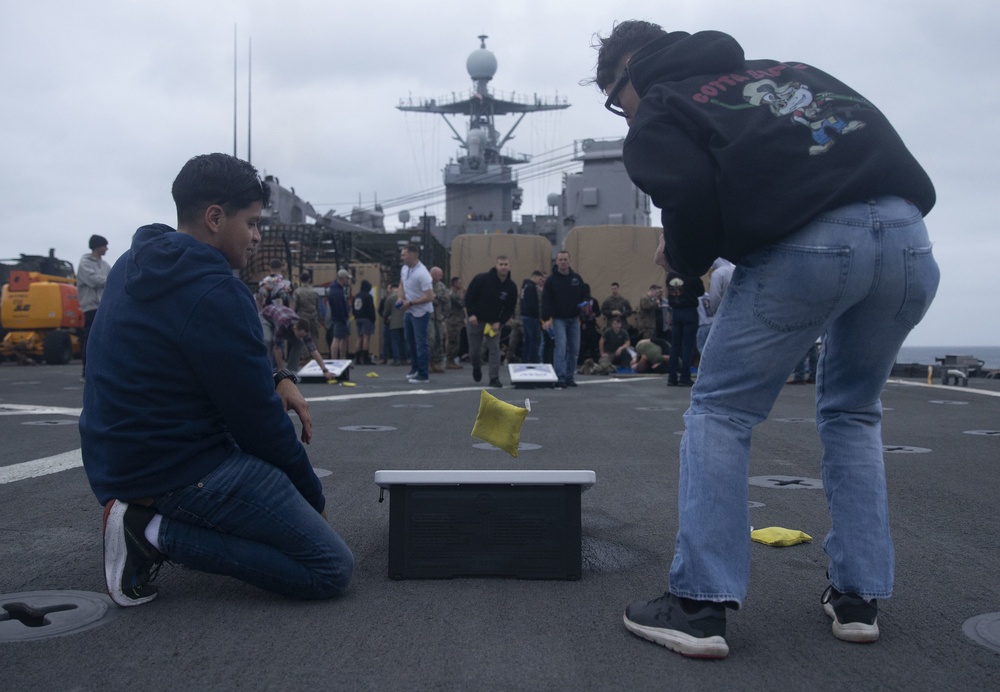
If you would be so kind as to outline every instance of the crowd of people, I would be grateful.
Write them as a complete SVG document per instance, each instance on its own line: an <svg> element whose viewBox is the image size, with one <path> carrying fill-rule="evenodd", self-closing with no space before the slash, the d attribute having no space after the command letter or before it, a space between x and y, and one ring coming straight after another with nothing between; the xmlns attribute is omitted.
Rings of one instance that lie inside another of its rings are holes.
<svg viewBox="0 0 1000 692"><path fill-rule="evenodd" d="M410 366L406 380L418 384L429 382L430 375L471 366L473 382L482 382L485 362L487 386L501 388L501 366L510 363L549 363L557 373L559 387L576 387L575 374L667 373L669 386L691 386L691 373L734 266L721 258L713 268L710 290L705 291L702 278L667 274L666 288L653 284L634 306L617 281L610 283L607 296L599 300L581 276L572 269L570 252L559 251L549 273L537 268L517 286L509 257L498 256L492 268L469 278L467 286L462 277L454 276L446 283L444 271L435 265L428 269L420 260L420 247L410 244L401 248L399 281L390 281L377 290L364 278L354 294L351 290L353 279L350 270L341 268L327 288L313 286L311 272L301 272L297 288L283 276L281 260L272 260L269 273L257 283L256 297L261 325L274 368L297 370L307 355L329 373L316 346L320 325L324 326L326 353L330 359L351 359L358 365ZM380 334L378 354L370 352L376 328Z"/></svg>

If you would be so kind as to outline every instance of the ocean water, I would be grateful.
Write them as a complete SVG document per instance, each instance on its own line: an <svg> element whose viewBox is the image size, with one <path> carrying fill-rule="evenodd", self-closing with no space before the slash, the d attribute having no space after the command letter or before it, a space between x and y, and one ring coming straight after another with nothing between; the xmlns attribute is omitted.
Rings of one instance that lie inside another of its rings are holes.
<svg viewBox="0 0 1000 692"><path fill-rule="evenodd" d="M937 365L936 359L948 355L971 355L985 362L984 369L1000 369L1000 346L903 346L896 359L898 363L918 363L928 365Z"/></svg>

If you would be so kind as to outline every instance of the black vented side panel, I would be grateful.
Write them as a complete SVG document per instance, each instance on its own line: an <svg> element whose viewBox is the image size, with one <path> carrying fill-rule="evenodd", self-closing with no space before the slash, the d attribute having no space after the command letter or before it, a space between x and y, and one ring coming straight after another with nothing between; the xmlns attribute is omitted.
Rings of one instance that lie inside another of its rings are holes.
<svg viewBox="0 0 1000 692"><path fill-rule="evenodd" d="M579 579L581 575L581 487L577 485L550 486L466 485L443 486L394 485L390 488L390 522L389 577L394 578L512 577L531 579Z"/></svg>

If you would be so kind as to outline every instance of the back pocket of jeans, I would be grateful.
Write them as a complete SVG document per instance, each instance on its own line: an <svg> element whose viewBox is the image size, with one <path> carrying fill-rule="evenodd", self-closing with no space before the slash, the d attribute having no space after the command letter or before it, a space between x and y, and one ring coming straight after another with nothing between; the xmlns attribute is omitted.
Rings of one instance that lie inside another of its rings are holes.
<svg viewBox="0 0 1000 692"><path fill-rule="evenodd" d="M940 278L940 272L932 253L932 248L928 246L919 248L906 248L904 259L906 278L906 290L901 307L896 316L896 320L911 330L922 320L935 296Z"/></svg>
<svg viewBox="0 0 1000 692"><path fill-rule="evenodd" d="M756 271L757 283L754 299L754 315L774 329L781 331L795 331L824 324L832 314L844 295L851 268L851 249L847 247L827 247L784 245L776 245L764 251Z"/></svg>

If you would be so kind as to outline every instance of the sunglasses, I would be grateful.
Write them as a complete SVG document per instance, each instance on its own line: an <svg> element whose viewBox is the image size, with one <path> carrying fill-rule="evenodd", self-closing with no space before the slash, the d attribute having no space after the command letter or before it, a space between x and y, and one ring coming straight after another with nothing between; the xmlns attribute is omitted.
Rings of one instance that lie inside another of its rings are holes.
<svg viewBox="0 0 1000 692"><path fill-rule="evenodd" d="M622 117L628 118L629 114L625 112L618 100L621 92L631 79L627 63L624 70L614 83L611 89L608 93L608 97L605 103L605 108L611 112Z"/></svg>

